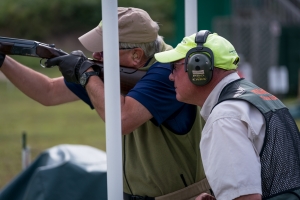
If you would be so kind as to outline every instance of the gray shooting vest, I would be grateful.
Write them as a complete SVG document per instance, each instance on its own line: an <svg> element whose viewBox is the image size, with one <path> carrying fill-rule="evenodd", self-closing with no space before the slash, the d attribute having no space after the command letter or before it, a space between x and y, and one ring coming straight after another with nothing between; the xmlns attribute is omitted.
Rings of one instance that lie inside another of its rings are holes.
<svg viewBox="0 0 300 200"><path fill-rule="evenodd" d="M260 153L262 186L262 193L263 199L269 199L276 196L289 194L300 199L299 193L295 192L296 190L300 188L300 137L299 130L293 118L283 103L276 97L250 82L243 79L239 79L227 85L222 91L217 104L226 100L245 100L254 106L263 114L266 125L266 129L264 141L262 149Z"/></svg>

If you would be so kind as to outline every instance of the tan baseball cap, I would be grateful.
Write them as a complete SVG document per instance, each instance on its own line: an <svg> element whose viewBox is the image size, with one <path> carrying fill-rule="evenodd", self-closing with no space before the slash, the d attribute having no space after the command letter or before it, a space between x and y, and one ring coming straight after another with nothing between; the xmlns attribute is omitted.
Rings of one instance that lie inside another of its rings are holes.
<svg viewBox="0 0 300 200"><path fill-rule="evenodd" d="M118 15L119 37L119 42L130 43L143 43L152 42L156 40L158 33L159 27L157 23L153 21L147 12L143 10L138 8L128 7L118 7ZM85 34L78 38L79 40L86 49L92 52L103 52L103 40L102 31L103 25L102 20L98 26Z"/></svg>

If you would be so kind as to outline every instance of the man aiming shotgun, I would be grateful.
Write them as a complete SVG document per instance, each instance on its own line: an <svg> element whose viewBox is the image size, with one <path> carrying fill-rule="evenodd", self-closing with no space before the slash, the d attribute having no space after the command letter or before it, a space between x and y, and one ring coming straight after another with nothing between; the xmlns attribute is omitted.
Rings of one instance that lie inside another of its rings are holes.
<svg viewBox="0 0 300 200"><path fill-rule="evenodd" d="M172 49L172 47L164 43L162 37L158 35L159 25L150 18L146 11L136 8L118 8L120 66L147 71L129 92L120 96L123 143L123 173L124 199L181 199L194 199L198 196L209 199L215 199L210 195L202 192L209 192L210 188L205 179L198 145L202 136L198 133L201 129L199 113L197 107L177 101L173 83L168 78L170 72L170 63L163 64L156 61L153 54ZM80 99L87 103L91 108L96 110L100 117L105 121L104 98L104 83L98 75L97 64L77 52L52 58L45 63L46 67L59 66L63 76L51 79L17 62L8 56L1 55L0 64L3 63L0 69L10 81L31 98L44 105L50 106L75 101ZM103 61L102 21L98 26L79 38L84 47L93 53L94 60Z"/></svg>
<svg viewBox="0 0 300 200"><path fill-rule="evenodd" d="M22 39L4 37L0 37L0 52L4 54L11 55L19 55L26 56L37 57L41 58L40 63L42 67L46 68L45 64L44 62L48 59L64 55L68 55L68 53L60 49L55 48L55 44L47 44L35 41ZM126 95L140 79L145 75L146 71L142 70L136 70L128 67L120 66L121 91L122 94ZM99 77L103 80L103 62L99 62L98 60L90 59L89 57L88 61L94 62L94 69L99 73ZM71 54L82 54L81 50L71 52Z"/></svg>

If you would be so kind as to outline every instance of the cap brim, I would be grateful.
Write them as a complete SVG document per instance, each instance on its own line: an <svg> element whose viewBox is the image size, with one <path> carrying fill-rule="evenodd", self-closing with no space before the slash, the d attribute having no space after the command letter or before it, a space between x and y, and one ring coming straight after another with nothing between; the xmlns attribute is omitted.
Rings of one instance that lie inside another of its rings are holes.
<svg viewBox="0 0 300 200"><path fill-rule="evenodd" d="M88 50L92 52L102 52L103 50L103 40L101 28L98 26L85 34L78 38L82 45Z"/></svg>
<svg viewBox="0 0 300 200"><path fill-rule="evenodd" d="M185 58L186 55L177 51L175 50L177 49L173 49L171 50L158 53L155 54L155 58L158 62L165 63L173 62L181 59Z"/></svg>

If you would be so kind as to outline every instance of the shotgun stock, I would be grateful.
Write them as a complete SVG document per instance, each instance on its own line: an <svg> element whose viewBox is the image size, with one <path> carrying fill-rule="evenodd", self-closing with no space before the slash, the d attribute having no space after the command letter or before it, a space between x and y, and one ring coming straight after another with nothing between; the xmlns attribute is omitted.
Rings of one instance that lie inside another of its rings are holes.
<svg viewBox="0 0 300 200"><path fill-rule="evenodd" d="M0 53L8 55L13 55L28 56L41 58L40 65L45 68L45 65L43 64L43 60L52 58L64 55L68 55L69 54L60 49L56 49L54 44L47 44L36 41L23 39L12 38L4 37L0 37ZM120 78L121 94L125 96L146 73L146 71L142 70L138 70L131 68L120 66ZM93 61L101 68L103 68L103 64L95 60L91 59ZM104 81L103 74L103 70L100 70L100 78Z"/></svg>

